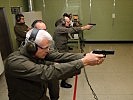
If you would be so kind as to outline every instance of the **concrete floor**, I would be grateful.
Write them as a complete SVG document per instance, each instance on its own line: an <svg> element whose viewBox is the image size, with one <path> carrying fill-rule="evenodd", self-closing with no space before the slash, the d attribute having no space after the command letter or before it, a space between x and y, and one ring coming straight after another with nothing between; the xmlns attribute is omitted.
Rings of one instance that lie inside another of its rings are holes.
<svg viewBox="0 0 133 100"><path fill-rule="evenodd" d="M87 44L84 49L85 53L86 52L96 49L100 49L115 50L115 55L109 55L107 56L105 61L100 65L94 66L87 66L86 69L85 67L88 78L88 79L99 100L133 100L133 44ZM84 71L82 68L82 73L78 76L78 80L77 91L76 100L95 100L85 78ZM73 88L69 89L60 88L60 99L58 100L73 100ZM0 100L8 100L6 83L4 77L1 77L0 80ZM68 82L72 84L74 88L74 85L75 77L68 79Z"/></svg>

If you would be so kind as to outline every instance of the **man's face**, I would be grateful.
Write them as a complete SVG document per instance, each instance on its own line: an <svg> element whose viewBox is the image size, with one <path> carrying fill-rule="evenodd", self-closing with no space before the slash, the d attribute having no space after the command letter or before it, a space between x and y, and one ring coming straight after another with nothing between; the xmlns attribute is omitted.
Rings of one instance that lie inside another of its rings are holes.
<svg viewBox="0 0 133 100"><path fill-rule="evenodd" d="M43 58L41 59L45 58L45 57L48 53L49 52L50 44L49 40L46 39L42 40L42 41L37 47L38 49L35 55L37 58Z"/></svg>
<svg viewBox="0 0 133 100"><path fill-rule="evenodd" d="M46 58L44 57L48 54L50 46L50 42L46 39L44 39L38 46L38 50L35 55L36 57L41 58ZM42 22L37 22L35 26L35 28L42 30L46 30L46 25Z"/></svg>
<svg viewBox="0 0 133 100"><path fill-rule="evenodd" d="M70 19L67 17L65 17L65 23L66 21L65 26L68 27L70 26Z"/></svg>
<svg viewBox="0 0 133 100"><path fill-rule="evenodd" d="M24 17L20 17L20 23L25 23Z"/></svg>

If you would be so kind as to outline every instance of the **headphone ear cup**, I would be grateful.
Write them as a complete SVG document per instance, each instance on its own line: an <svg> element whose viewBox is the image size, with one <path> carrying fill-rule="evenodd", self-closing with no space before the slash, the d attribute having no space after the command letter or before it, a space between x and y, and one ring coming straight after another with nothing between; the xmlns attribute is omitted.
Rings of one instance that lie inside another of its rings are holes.
<svg viewBox="0 0 133 100"><path fill-rule="evenodd" d="M18 13L15 17L15 18L18 23L21 19L20 13L19 15Z"/></svg>
<svg viewBox="0 0 133 100"><path fill-rule="evenodd" d="M31 41L28 41L26 44L26 49L28 53L33 55L37 52L38 48L37 49L37 44Z"/></svg>
<svg viewBox="0 0 133 100"><path fill-rule="evenodd" d="M65 27L66 22L64 18L62 21L62 25L64 25Z"/></svg>
<svg viewBox="0 0 133 100"><path fill-rule="evenodd" d="M20 21L20 17L18 17L17 20L18 23Z"/></svg>

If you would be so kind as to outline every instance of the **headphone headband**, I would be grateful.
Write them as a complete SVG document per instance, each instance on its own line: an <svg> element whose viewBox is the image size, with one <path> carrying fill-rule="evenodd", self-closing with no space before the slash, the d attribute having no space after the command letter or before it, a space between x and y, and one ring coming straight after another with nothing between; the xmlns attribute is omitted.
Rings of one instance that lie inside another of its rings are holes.
<svg viewBox="0 0 133 100"><path fill-rule="evenodd" d="M29 38L30 41L35 41L37 34L39 30L35 28L34 27Z"/></svg>
<svg viewBox="0 0 133 100"><path fill-rule="evenodd" d="M37 51L38 50L37 45L34 41L35 41L37 35L39 30L35 28L33 28L33 29L30 36L28 40L29 40L26 44L26 49L29 54L34 55Z"/></svg>

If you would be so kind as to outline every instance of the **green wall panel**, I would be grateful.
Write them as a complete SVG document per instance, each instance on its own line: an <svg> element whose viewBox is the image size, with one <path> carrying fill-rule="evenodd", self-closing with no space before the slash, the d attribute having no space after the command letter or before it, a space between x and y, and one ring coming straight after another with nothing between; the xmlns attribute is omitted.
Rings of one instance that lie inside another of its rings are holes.
<svg viewBox="0 0 133 100"><path fill-rule="evenodd" d="M17 48L16 43L14 29L13 16L11 12L11 7L17 7L15 6L19 7L17 6L22 7L23 12L24 11L28 11L28 1L26 0L0 0L0 7L6 8L5 9L5 15L6 15L9 26L10 30L9 28L11 34L11 38L14 50L15 49Z"/></svg>
<svg viewBox="0 0 133 100"><path fill-rule="evenodd" d="M51 34L55 33L54 32L55 27L54 24L57 19L62 17L63 10L65 5L65 0L44 0L45 2L45 8L42 0L34 0L35 10L36 11L42 11L43 15L43 19L45 22L47 26L48 30L50 33Z"/></svg>
<svg viewBox="0 0 133 100"><path fill-rule="evenodd" d="M94 28L90 30L84 31L84 35L86 40L90 40L99 41L99 40L104 41L102 40L111 41L132 41L133 39L132 28L133 30L133 0L115 0L115 10L113 4L114 0L91 0L92 6L90 11L90 0L67 0L69 2L73 2L80 1L81 5L80 8L80 12L79 16L82 24L84 25L91 21L92 23L96 23L97 24ZM64 11L65 13L65 6L66 0L45 0L45 9L43 6L43 2L40 0L35 0L36 10L42 10L43 12L43 19L46 23L48 28L48 30L52 35L54 32L54 23L56 20L56 19L60 18L63 13ZM112 13L115 13L115 18L112 18ZM91 14L90 12L91 10Z"/></svg>

